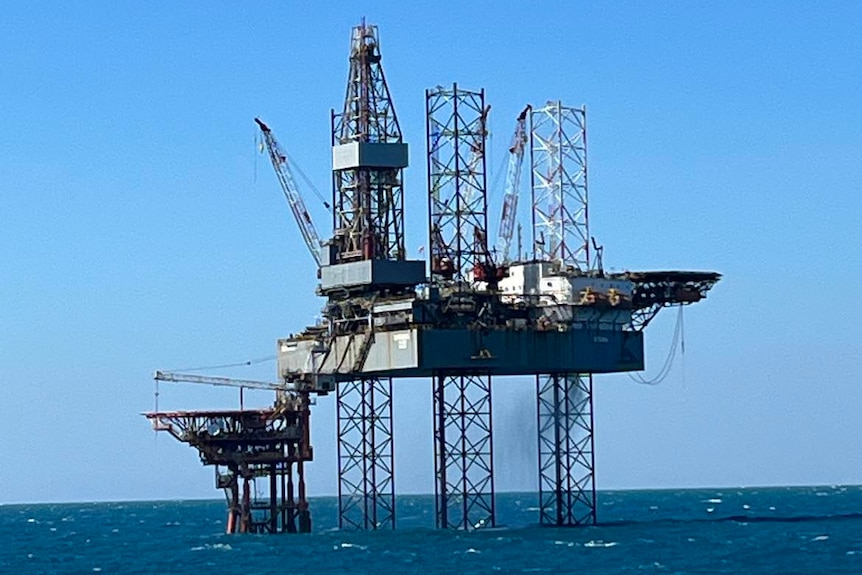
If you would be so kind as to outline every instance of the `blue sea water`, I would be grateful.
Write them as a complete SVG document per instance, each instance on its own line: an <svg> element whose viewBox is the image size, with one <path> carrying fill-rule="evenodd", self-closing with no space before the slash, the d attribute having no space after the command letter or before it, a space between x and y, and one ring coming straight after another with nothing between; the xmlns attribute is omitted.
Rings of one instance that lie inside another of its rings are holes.
<svg viewBox="0 0 862 575"><path fill-rule="evenodd" d="M0 505L0 573L254 573L366 573L370 574L569 573L607 574L626 573L849 573L862 574L862 487L826 487L629 491L599 492L599 527L555 528L537 526L536 494L498 494L497 502L499 522L503 527L466 532L433 530L433 497L407 496L398 497L398 530L374 532L338 531L335 498L311 499L315 533L303 535L224 535L225 501L198 501Z"/></svg>

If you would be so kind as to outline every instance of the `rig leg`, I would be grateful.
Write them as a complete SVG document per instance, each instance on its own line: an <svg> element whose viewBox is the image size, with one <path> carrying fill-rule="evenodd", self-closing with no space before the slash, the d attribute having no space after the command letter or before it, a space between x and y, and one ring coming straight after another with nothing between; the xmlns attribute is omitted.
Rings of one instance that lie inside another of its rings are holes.
<svg viewBox="0 0 862 575"><path fill-rule="evenodd" d="M546 525L570 526L596 523L596 500L594 462L592 375L566 374L537 376L537 400L539 455L539 495L540 523Z"/></svg>
<svg viewBox="0 0 862 575"><path fill-rule="evenodd" d="M310 513L308 503L306 497L306 493L303 462L299 461L297 464L298 488L297 515L298 513L299 533L310 533L312 528Z"/></svg>
<svg viewBox="0 0 862 575"><path fill-rule="evenodd" d="M394 459L394 445L392 431L392 378L373 378L339 384L337 394L339 503L339 527L369 530L395 527Z"/></svg>
<svg viewBox="0 0 862 575"><path fill-rule="evenodd" d="M250 481L246 476L243 480L243 488L241 510L240 533L247 533L251 531L251 520Z"/></svg>
<svg viewBox="0 0 862 575"><path fill-rule="evenodd" d="M285 509L286 533L297 533L296 520L296 505L294 497L294 483L293 472L294 466L292 462L287 464L287 485L286 483L287 495L285 501Z"/></svg>
<svg viewBox="0 0 862 575"><path fill-rule="evenodd" d="M435 376L433 383L434 408L436 523L438 528L454 528L471 529L495 525L491 391L491 377L464 374Z"/></svg>
<svg viewBox="0 0 862 575"><path fill-rule="evenodd" d="M277 465L274 463L270 465L269 472L269 484L270 489L269 496L270 500L269 519L269 523L268 527L269 533L273 534L278 533L278 520L279 512L278 489L278 482Z"/></svg>
<svg viewBox="0 0 862 575"><path fill-rule="evenodd" d="M240 509L239 494L238 477L236 473L231 473L228 480L229 482L225 489L227 500L228 509L226 531L227 535L237 533L239 525Z"/></svg>

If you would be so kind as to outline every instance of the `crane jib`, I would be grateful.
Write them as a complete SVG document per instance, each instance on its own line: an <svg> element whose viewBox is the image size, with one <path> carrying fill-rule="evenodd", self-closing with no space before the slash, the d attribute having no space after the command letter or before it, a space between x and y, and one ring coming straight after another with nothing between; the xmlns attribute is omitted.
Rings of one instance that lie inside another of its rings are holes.
<svg viewBox="0 0 862 575"><path fill-rule="evenodd" d="M281 188L301 233L303 240L316 263L319 268L321 264L320 248L321 244L320 237L299 191L289 163L287 153L282 150L269 127L256 117L255 121L260 127L269 156Z"/></svg>

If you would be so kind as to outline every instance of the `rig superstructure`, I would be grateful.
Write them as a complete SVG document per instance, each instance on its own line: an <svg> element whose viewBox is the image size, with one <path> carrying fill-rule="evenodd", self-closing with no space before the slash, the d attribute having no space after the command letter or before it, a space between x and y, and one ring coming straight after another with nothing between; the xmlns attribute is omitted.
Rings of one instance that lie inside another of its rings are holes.
<svg viewBox="0 0 862 575"><path fill-rule="evenodd" d="M406 258L403 176L409 158L382 68L377 27L363 24L352 29L348 86L343 108L332 113L333 235L322 244L296 188L287 157L265 122L257 120L281 186L319 270L318 294L326 299L320 322L277 342L277 384L158 373L158 379L274 389L278 395L273 409L248 411L148 413L154 425L198 449L204 464L227 467L216 483L228 492L229 512L228 531L308 531L312 527L304 490L303 464L312 459L309 430L309 395L336 394L340 527L372 529L395 527L394 453L392 392L394 379L423 377L432 379L437 527L470 529L495 524L492 397L493 380L502 376L535 376L538 429L540 523L556 525L590 524L596 521L592 396L593 374L643 370L643 330L662 307L699 302L721 277L716 272L604 272L600 248L589 234L586 111L553 101L537 109L528 105L517 118L509 159L499 235L494 244L489 240L486 152L488 107L483 90L467 90L455 84L425 91L428 213L428 262ZM528 160L532 236L528 253L522 253L520 234L515 255L510 258L524 162ZM248 481L269 477L269 499L256 505L249 497ZM294 469L299 486L298 498L293 495Z"/></svg>

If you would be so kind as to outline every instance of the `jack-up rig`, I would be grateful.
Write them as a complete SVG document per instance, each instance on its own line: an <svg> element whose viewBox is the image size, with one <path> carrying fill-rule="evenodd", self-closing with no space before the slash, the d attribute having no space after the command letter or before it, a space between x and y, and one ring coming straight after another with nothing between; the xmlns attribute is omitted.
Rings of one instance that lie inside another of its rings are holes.
<svg viewBox="0 0 862 575"><path fill-rule="evenodd" d="M517 119L509 156L499 233L494 247L489 246L486 157L488 107L484 92L463 89L456 84L425 91L430 277L424 261L406 258L403 179L409 158L383 71L377 27L363 24L352 29L348 83L343 109L332 113L333 237L322 243L300 194L287 156L264 121L256 120L284 194L318 269L318 294L326 299L320 322L277 342L277 383L162 372L155 379L275 390L275 405L267 409L146 413L153 425L197 449L204 464L216 466L217 487L226 489L228 504L227 532L308 532L311 528L303 466L312 459L309 415L312 395L336 394L340 528L374 529L395 527L394 451L392 389L395 378L431 378L433 389L436 525L441 528L474 528L495 525L492 382L502 376L535 376L538 433L539 519L543 525L576 525L596 523L593 427L593 374L636 371L644 369L643 330L662 308L699 302L721 277L719 273L678 271L605 273L601 249L589 233L586 110L552 102L537 108L527 106ZM523 252L519 225L516 254L511 256L524 162L529 160L531 245ZM252 495L255 481L269 481L262 498Z"/></svg>

